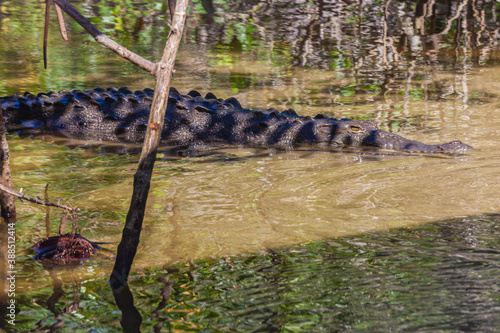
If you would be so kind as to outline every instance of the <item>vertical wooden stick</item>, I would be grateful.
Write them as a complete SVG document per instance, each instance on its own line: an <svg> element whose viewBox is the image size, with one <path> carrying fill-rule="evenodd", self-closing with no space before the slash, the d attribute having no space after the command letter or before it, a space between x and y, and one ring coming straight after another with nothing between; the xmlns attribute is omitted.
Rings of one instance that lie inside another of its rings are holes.
<svg viewBox="0 0 500 333"><path fill-rule="evenodd" d="M177 3L169 37L167 41L161 61L157 66L155 91L145 138L143 145L138 168L134 178L134 190L121 241L118 247L116 260L110 280L112 286L115 290L126 284L131 267L139 242L151 178L159 142L164 123L165 112L168 104L169 87L178 48L181 40L189 0L182 0Z"/></svg>

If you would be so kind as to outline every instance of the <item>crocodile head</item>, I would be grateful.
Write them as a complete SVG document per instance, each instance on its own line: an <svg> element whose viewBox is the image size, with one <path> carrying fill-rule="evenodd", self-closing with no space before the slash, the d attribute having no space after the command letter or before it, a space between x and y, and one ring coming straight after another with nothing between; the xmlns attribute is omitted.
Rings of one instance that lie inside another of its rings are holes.
<svg viewBox="0 0 500 333"><path fill-rule="evenodd" d="M350 146L373 147L385 149L421 153L465 154L474 151L472 147L457 140L442 144L432 145L428 145L418 141L407 139L396 134L380 130L373 120L358 121L343 119L334 123L327 121L323 124L319 124L317 132L317 143L322 144L338 146Z"/></svg>

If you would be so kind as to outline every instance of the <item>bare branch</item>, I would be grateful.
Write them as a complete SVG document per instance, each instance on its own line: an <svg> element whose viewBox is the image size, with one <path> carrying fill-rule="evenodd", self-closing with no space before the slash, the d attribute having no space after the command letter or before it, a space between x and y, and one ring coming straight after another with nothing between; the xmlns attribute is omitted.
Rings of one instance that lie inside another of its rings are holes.
<svg viewBox="0 0 500 333"><path fill-rule="evenodd" d="M64 0L53 0L56 5L57 5L85 29L88 33L94 37L96 41L102 44L126 59L143 69L155 75L156 71L156 64L145 59L122 46L112 40L101 32L94 26L70 4Z"/></svg>
<svg viewBox="0 0 500 333"><path fill-rule="evenodd" d="M25 200L35 203L48 206L52 206L65 209L69 211L79 211L79 208L75 207L74 208L67 206L54 203L47 202L40 199L36 199L28 196L16 191L9 188L1 184L0 185L0 190Z"/></svg>

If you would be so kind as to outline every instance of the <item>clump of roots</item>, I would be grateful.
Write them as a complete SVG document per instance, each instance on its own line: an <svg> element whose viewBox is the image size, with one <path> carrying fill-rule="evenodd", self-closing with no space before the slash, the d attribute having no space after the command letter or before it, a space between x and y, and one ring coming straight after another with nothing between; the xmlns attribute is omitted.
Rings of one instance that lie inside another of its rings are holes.
<svg viewBox="0 0 500 333"><path fill-rule="evenodd" d="M98 248L97 244L95 244L79 234L66 233L68 234L49 237L42 240L33 246L31 248L37 252L33 259L40 260L51 259L58 262L60 264L66 264L75 260L81 260L90 258Z"/></svg>
<svg viewBox="0 0 500 333"><path fill-rule="evenodd" d="M90 241L81 235L85 227L96 219L94 219L89 221L81 230L77 222L78 218L76 212L71 213L68 209L62 219L59 229L59 235L45 238L33 246L31 248L37 252L33 259L41 261L53 261L59 265L63 265L79 263L84 260L91 258L99 247L96 243ZM72 222L72 229L70 233L63 234L67 224L69 217Z"/></svg>

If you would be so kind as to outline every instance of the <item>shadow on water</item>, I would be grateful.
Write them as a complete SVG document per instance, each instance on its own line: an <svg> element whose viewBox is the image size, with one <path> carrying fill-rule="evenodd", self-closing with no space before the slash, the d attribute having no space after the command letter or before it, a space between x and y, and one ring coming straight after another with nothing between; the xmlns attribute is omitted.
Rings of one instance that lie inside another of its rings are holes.
<svg viewBox="0 0 500 333"><path fill-rule="evenodd" d="M112 296L106 281L90 279L63 284L56 271L48 270L54 285L29 292L33 300L18 316L17 331L56 330L63 327L81 331L89 327L88 320L99 317L90 325L94 329L105 328L108 332L113 331L110 324L120 321L127 332L135 332L140 330L160 332L163 328L169 331L322 331L326 332L352 330L367 332L412 331L459 331L494 332L500 328L500 289L498 285L500 270L500 213L459 218L413 227L325 240L241 255L179 264L132 274L129 285ZM115 300L122 313L115 312Z"/></svg>

